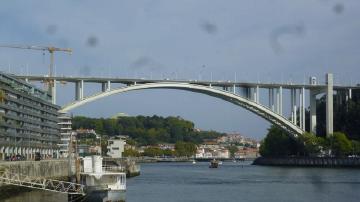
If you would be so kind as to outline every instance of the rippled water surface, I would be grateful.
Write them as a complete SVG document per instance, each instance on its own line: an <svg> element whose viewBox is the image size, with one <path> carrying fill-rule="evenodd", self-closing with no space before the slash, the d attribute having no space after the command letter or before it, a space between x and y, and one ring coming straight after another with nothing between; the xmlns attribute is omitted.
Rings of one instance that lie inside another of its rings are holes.
<svg viewBox="0 0 360 202"><path fill-rule="evenodd" d="M141 167L142 175L128 180L127 195L126 193L127 202L144 202L191 201L195 202L224 201L322 201L360 201L360 170L356 169L334 169L312 168L291 168L271 167L253 166L246 163L242 163L225 162L217 169L212 169L208 168L208 163L198 163L194 165L190 163L176 163L142 164Z"/></svg>

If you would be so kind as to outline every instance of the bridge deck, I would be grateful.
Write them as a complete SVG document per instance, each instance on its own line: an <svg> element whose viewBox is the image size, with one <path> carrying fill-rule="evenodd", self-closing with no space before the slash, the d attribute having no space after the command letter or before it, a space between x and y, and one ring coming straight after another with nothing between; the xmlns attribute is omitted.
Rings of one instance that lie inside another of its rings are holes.
<svg viewBox="0 0 360 202"><path fill-rule="evenodd" d="M139 84L168 82L181 83L186 83L199 85L210 86L227 87L231 87L235 85L238 87L248 87L271 88L276 88L280 87L287 89L301 88L310 89L322 89L326 88L326 84L320 84L314 85L306 84L284 83L271 83L249 82L244 82L222 81L209 81L187 80L181 80L165 79L161 80L157 79L144 79L122 78L113 78L91 77L80 77L58 76L53 77L41 76L21 76L15 75L16 78L23 79L27 79L30 81L39 81L52 80L54 79L58 81L74 83L76 82L83 81L89 83L106 83L108 80L112 83L116 83L129 85L135 83ZM360 85L334 85L334 90L356 89L360 89Z"/></svg>

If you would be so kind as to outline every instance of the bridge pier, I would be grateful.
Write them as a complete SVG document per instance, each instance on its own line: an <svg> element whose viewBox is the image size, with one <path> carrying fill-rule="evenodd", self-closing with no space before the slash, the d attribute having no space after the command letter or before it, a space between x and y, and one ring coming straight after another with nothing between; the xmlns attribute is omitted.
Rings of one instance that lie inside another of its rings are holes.
<svg viewBox="0 0 360 202"><path fill-rule="evenodd" d="M296 89L290 89L290 104L291 118L291 122L295 124L297 124L296 121L297 123L296 118Z"/></svg>
<svg viewBox="0 0 360 202"><path fill-rule="evenodd" d="M282 87L280 86L276 91L276 112L281 115L282 115Z"/></svg>
<svg viewBox="0 0 360 202"><path fill-rule="evenodd" d="M50 92L51 90L50 94L52 95L52 104L56 104L56 97L57 93L56 88L56 81L55 79L51 81L50 86Z"/></svg>
<svg viewBox="0 0 360 202"><path fill-rule="evenodd" d="M111 89L111 81L107 81L106 83L102 83L102 89L101 87L102 91L103 92L110 91Z"/></svg>
<svg viewBox="0 0 360 202"><path fill-rule="evenodd" d="M329 73L327 74L326 75L326 82L327 86L326 91L326 136L328 137L333 134L333 75Z"/></svg>
<svg viewBox="0 0 360 202"><path fill-rule="evenodd" d="M316 92L314 90L310 90L310 132L313 132L311 133L316 134L316 123L317 125L316 116L317 116L316 113Z"/></svg>
<svg viewBox="0 0 360 202"><path fill-rule="evenodd" d="M77 81L75 84L75 100L81 100L83 99L84 91L83 92L84 88L84 82L82 79L81 81Z"/></svg>
<svg viewBox="0 0 360 202"><path fill-rule="evenodd" d="M299 115L300 121L300 128L304 130L305 130L305 89L303 88L301 88L300 91L299 99L300 103Z"/></svg>
<svg viewBox="0 0 360 202"><path fill-rule="evenodd" d="M274 89L273 88L269 88L269 108L273 111L275 111L274 98Z"/></svg>
<svg viewBox="0 0 360 202"><path fill-rule="evenodd" d="M350 87L349 92L349 98L351 101L352 97L352 89Z"/></svg>

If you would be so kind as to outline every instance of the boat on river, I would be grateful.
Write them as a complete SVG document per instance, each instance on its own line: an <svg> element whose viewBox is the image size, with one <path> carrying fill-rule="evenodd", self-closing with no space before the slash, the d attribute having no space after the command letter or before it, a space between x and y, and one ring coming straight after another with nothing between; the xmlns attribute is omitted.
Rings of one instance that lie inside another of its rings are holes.
<svg viewBox="0 0 360 202"><path fill-rule="evenodd" d="M215 159L214 159L211 161L210 162L209 168L218 168L219 164L219 163L220 162Z"/></svg>

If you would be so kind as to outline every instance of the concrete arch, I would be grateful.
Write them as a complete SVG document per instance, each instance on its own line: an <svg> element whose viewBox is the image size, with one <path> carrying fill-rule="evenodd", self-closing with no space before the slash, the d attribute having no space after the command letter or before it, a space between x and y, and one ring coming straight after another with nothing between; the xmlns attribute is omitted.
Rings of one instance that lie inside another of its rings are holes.
<svg viewBox="0 0 360 202"><path fill-rule="evenodd" d="M190 91L204 94L225 100L236 105L244 108L256 114L274 124L282 128L287 131L295 137L302 134L304 132L301 128L294 124L285 117L281 115L276 113L267 107L258 103L230 92L213 88L211 87L186 83L171 83L164 82L160 83L150 83L116 88L108 91L102 92L86 97L81 100L76 101L68 104L63 107L59 112L65 113L73 109L83 105L105 97L130 91L150 89L176 89Z"/></svg>

